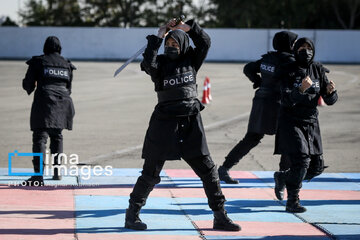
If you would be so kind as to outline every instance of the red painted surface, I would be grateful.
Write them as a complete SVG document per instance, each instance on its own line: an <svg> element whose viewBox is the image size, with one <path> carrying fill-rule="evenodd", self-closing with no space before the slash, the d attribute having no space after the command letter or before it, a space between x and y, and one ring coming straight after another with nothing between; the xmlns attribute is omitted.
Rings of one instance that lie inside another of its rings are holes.
<svg viewBox="0 0 360 240"><path fill-rule="evenodd" d="M103 187L105 188L90 188L92 189L80 188L75 190L75 195L100 195L119 196L129 196L133 189L132 187L118 188L106 188L106 186ZM150 197L172 197L170 190L173 188L156 188L150 193Z"/></svg>
<svg viewBox="0 0 360 240"><path fill-rule="evenodd" d="M0 189L0 206L14 206L18 207L25 206L32 209L37 207L46 209L53 208L58 208L73 209L74 206L73 201L73 189L60 189L52 187L42 187L38 188L34 187L6 187L2 186Z"/></svg>
<svg viewBox="0 0 360 240"><path fill-rule="evenodd" d="M360 191L337 190L336 190L301 190L300 193L300 199L307 200L360 200Z"/></svg>
<svg viewBox="0 0 360 240"><path fill-rule="evenodd" d="M41 188L11 188L2 186L0 189L0 208L2 212L0 220L0 239L9 240L20 240L24 239L29 240L73 240L75 232L74 196L73 190L69 189L65 190L61 189L43 187Z"/></svg>
<svg viewBox="0 0 360 240"><path fill-rule="evenodd" d="M195 223L201 231L205 236L220 236L218 235L227 236L326 236L325 234L316 228L309 224L305 223L297 223L275 222L241 222L235 221L242 227L242 231L236 232L221 231L213 230L212 227L213 221L196 221Z"/></svg>
<svg viewBox="0 0 360 240"><path fill-rule="evenodd" d="M199 240L202 239L198 236L175 235L155 235L135 234L89 234L79 233L81 234L77 234L78 238L78 240Z"/></svg>
<svg viewBox="0 0 360 240"><path fill-rule="evenodd" d="M43 187L39 188L23 187L10 187L6 185L0 185L0 240L19 240L23 239L30 240L72 240L76 238L81 240L114 239L171 240L199 240L200 236L178 235L153 235L149 232L135 233L130 232L116 233L83 233L75 234L74 195L93 195L128 196L132 191L132 186L122 187L114 185L105 185L96 187L88 186L79 187L74 189L70 187ZM324 233L307 223L263 222L238 222L242 227L242 231L238 232L214 231L212 227L213 221L196 221L197 225L205 236L227 236L300 236L306 238L315 237L325 237ZM299 199L306 200L360 200L360 191L332 190L301 190ZM242 188L235 184L232 188L222 188L223 192L227 199L252 199L275 200L273 188ZM150 197L201 198L206 198L203 188L166 188L160 185L151 192ZM176 181L176 178L197 177L192 170L176 170L170 169L165 172ZM232 177L243 179L257 179L259 178L250 172L240 171L231 171Z"/></svg>
<svg viewBox="0 0 360 240"><path fill-rule="evenodd" d="M20 240L24 239L29 240L73 240L75 235L75 222L74 218L58 219L48 218L44 215L32 215L32 217L27 216L24 213L24 217L19 216L15 217L0 218L0 239L9 240Z"/></svg>

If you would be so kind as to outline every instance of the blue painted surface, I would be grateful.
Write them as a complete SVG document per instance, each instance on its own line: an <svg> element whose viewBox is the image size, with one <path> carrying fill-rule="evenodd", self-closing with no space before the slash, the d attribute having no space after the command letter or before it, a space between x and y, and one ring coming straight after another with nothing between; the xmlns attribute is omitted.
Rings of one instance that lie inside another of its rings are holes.
<svg viewBox="0 0 360 240"><path fill-rule="evenodd" d="M206 236L206 239L209 240L237 240L246 239L250 240L250 239L269 240L314 240L330 240L330 238L326 237L321 237L315 236L317 237L311 236L255 236L257 237L251 236Z"/></svg>
<svg viewBox="0 0 360 240"><path fill-rule="evenodd" d="M302 205L306 207L308 211L300 215L309 222L318 223L349 223L360 224L360 207L360 201L350 200L301 200ZM359 224L359 230L360 226Z"/></svg>
<svg viewBox="0 0 360 240"><path fill-rule="evenodd" d="M225 202L225 208L231 218L236 221L244 221L267 222L302 222L299 218L295 217L295 216L284 211L285 208L276 201L268 200L260 200L232 199ZM190 217L193 221L206 220L213 220L213 215L211 210L208 206L207 199L205 198L177 198L176 200Z"/></svg>
<svg viewBox="0 0 360 240"><path fill-rule="evenodd" d="M336 239L343 240L359 240L360 238L360 227L359 225L347 224L320 224L320 226L326 229L334 235L335 235ZM359 218L359 215L356 216Z"/></svg>
<svg viewBox="0 0 360 240"><path fill-rule="evenodd" d="M77 178L78 177L67 176L63 176L61 180L52 180L52 177L44 177L44 184L47 185L56 185L67 186L65 185L73 186L78 185Z"/></svg>
<svg viewBox="0 0 360 240"><path fill-rule="evenodd" d="M142 210L140 216L143 221L148 225L148 231L135 231L124 228L125 216L125 212L128 205L129 197L117 196L76 196L76 218L77 232L80 233L120 233L129 232L137 234L174 235L198 235L198 233L193 226L180 209L173 199L169 198L150 197L147 202L146 206Z"/></svg>
<svg viewBox="0 0 360 240"><path fill-rule="evenodd" d="M163 178L160 184L160 185L165 186L170 185L168 186L172 186L175 184L176 187L182 188L186 187L193 188L203 188L203 186L202 181L198 178L181 178L175 177L177 178L172 178L168 180L164 179ZM241 179L239 184L226 184L223 182L221 182L221 187L224 188L265 188L269 187L268 184L264 183L262 180L258 179Z"/></svg>
<svg viewBox="0 0 360 240"><path fill-rule="evenodd" d="M107 177L99 176L92 176L88 179L86 179L79 177L79 180L81 184L92 185L96 184L99 185L119 185L120 188L121 186L122 185L126 186L129 185L133 185L135 184L138 177L136 176L111 176Z"/></svg>
<svg viewBox="0 0 360 240"><path fill-rule="evenodd" d="M11 169L15 172L34 172L33 168L13 168ZM8 168L0 168L0 175L3 176L7 176L8 174Z"/></svg>
<svg viewBox="0 0 360 240"><path fill-rule="evenodd" d="M50 186L55 185L62 185L62 186L67 185L71 185L71 186L79 184L77 182L77 178L75 177L68 176L64 177L63 176L61 180L52 180L52 176L45 176L44 179L44 185ZM21 185L21 183L29 178L29 176L0 176L0 184L4 184L6 185L10 184L12 185L17 184Z"/></svg>
<svg viewBox="0 0 360 240"><path fill-rule="evenodd" d="M150 197L141 212L140 217L148 226L148 231L135 231L124 228L125 211L128 206L129 196L76 195L75 199L76 219L76 228L78 233L112 233L119 234L124 233L154 235L192 235L199 236L199 232L194 227L190 221L213 220L213 215L206 198L180 198ZM298 215L307 222L318 225L333 234L337 239L346 240L360 239L360 200L301 200L301 202L309 211ZM225 207L230 218L236 221L267 222L302 222L302 220L294 215L284 211L286 201L281 202L272 200L252 199L240 199L232 198L230 192ZM352 190L360 191L360 173L325 173L310 182L303 184L303 189L339 190ZM89 180L79 179L81 184L94 184L106 187L113 185L115 194L117 188L132 186L140 174L141 169L113 169L113 175L109 177L102 176L98 177L92 175ZM222 184L222 188L273 188L273 172L255 171L251 172L260 178L258 179L240 179L240 185ZM199 178L169 178L163 170L161 174L162 180L158 187L184 188L189 187L204 188ZM289 240L312 239L322 240L328 237L266 236L259 237L249 236L204 236L210 240L220 239L229 240L242 239ZM77 177L65 177L60 181L49 180L52 177L45 177L45 185L77 185ZM0 184L6 184L10 181L23 181L29 177L7 176L7 168L0 168Z"/></svg>
<svg viewBox="0 0 360 240"><path fill-rule="evenodd" d="M139 177L141 174L142 169L140 168L112 168L111 171L111 176L119 176L135 177ZM163 177L168 177L163 169L160 173L160 176ZM102 174L102 175L98 177L107 177L106 175ZM91 172L91 176L94 176L94 174L92 170ZM102 173L105 173L105 170L103 170ZM97 171L101 173L100 169L99 171L98 169ZM105 168L105 166L102 167Z"/></svg>
<svg viewBox="0 0 360 240"><path fill-rule="evenodd" d="M360 185L360 173L338 173L343 176L352 182L353 182Z"/></svg>
<svg viewBox="0 0 360 240"><path fill-rule="evenodd" d="M12 185L17 184L21 184L21 182L29 178L28 176L0 176L0 184L4 184L6 185L10 184Z"/></svg>
<svg viewBox="0 0 360 240"><path fill-rule="evenodd" d="M360 187L359 180L360 182L360 177L358 173L354 174L334 173L324 173L319 176L313 179L309 182L304 180L302 189L317 190L315 189L328 190L345 190L360 191ZM270 187L274 187L273 172L269 171L252 171L253 174L260 178L260 179L266 186Z"/></svg>

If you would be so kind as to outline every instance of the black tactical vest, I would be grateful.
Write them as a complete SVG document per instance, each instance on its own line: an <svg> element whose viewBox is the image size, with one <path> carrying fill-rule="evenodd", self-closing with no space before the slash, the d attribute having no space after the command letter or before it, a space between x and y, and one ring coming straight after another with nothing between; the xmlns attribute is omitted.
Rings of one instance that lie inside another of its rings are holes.
<svg viewBox="0 0 360 240"><path fill-rule="evenodd" d="M71 63L70 63L60 55L56 53L48 55L44 55L40 57L41 61L42 68L42 72L40 76L39 75L38 87L46 86L50 85L63 86L67 87L70 83L72 75L72 70L73 68Z"/></svg>
<svg viewBox="0 0 360 240"><path fill-rule="evenodd" d="M157 91L158 101L160 104L161 102L174 101L188 99L197 97L197 92L196 75L193 70L191 66L186 67L180 67L175 69L175 74L168 74L164 77L160 83L159 90Z"/></svg>

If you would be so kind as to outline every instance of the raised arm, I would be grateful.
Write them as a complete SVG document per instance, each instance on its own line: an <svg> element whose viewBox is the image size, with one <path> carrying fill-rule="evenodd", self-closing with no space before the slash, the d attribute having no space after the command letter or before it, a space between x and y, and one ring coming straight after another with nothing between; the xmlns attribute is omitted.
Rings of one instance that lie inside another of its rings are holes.
<svg viewBox="0 0 360 240"><path fill-rule="evenodd" d="M159 70L158 57L157 59L158 51L162 43L163 39L157 36L153 35L150 35L146 37L148 41L147 47L146 48L143 54L143 60L141 63L141 69L151 76L155 76L158 75Z"/></svg>
<svg viewBox="0 0 360 240"><path fill-rule="evenodd" d="M207 55L209 49L211 45L211 40L208 34L193 20L190 20L185 23L190 26L190 30L188 32L189 36L192 40L195 46L195 52L193 60L193 63L196 71L198 71L200 68Z"/></svg>
<svg viewBox="0 0 360 240"><path fill-rule="evenodd" d="M170 27L171 30L180 29L186 32L192 40L195 46L193 58L193 66L196 72L197 71L199 70L203 62L206 57L211 44L211 41L209 36L194 20L190 20L185 23L181 21L179 24L173 27ZM174 22L170 22L170 26L175 23Z"/></svg>

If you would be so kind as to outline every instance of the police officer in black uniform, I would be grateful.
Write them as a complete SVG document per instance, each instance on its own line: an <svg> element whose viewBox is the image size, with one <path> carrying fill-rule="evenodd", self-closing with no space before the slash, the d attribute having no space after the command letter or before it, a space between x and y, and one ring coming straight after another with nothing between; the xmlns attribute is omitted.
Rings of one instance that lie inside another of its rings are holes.
<svg viewBox="0 0 360 240"><path fill-rule="evenodd" d="M156 184L160 182L159 174L166 160L177 160L184 159L201 179L208 199L208 203L214 214L214 229L220 229L234 231L239 231L240 227L229 219L224 208L225 198L221 190L216 166L210 157L200 112L204 107L197 98L197 92L196 75L206 56L210 45L210 38L198 24L193 20L178 23L172 19L168 24L160 28L158 36L152 35L147 36L148 44L143 55L144 59L141 63L141 69L151 76L158 98L158 102L151 117L144 143L142 156L145 160L142 173L136 183L130 196L129 207L126 211L125 227L130 229L141 230L147 229L147 225L140 220L139 215L141 207L145 205L148 196ZM165 35L165 54L158 55L158 51L163 41ZM193 40L195 48L190 47L189 37ZM168 29L173 30L168 33Z"/></svg>
<svg viewBox="0 0 360 240"><path fill-rule="evenodd" d="M272 51L262 56L260 60L246 64L244 68L244 73L253 84L253 88L257 89L254 98L246 135L229 153L225 158L223 165L219 167L219 176L221 180L231 184L239 183L229 175L228 171L235 165L253 148L259 144L264 135L272 135L276 134L278 116L280 105L280 81L279 74L281 65L295 61L292 52L292 47L298 35L288 31L282 31L276 33L273 39L273 48L277 51ZM283 158L279 167L283 170L289 168Z"/></svg>
<svg viewBox="0 0 360 240"><path fill-rule="evenodd" d="M72 100L70 96L71 92L72 78L73 78L72 71L77 68L69 61L61 56L61 45L59 39L54 36L50 36L46 39L43 50L44 55L39 56L35 56L26 62L29 66L25 77L23 80L23 89L30 95L35 89L34 98L31 110L30 125L33 135L33 153L43 153L45 160L46 145L48 137L50 137L50 148L51 154L59 153L63 153L63 142L62 129L72 130L73 118L75 112ZM33 186L43 185L43 176L33 176L24 183L27 185L35 185ZM40 157L34 157L33 164L35 173L40 173ZM53 180L61 180L58 169L55 166ZM60 161L57 156L54 159L56 165L61 165Z"/></svg>
<svg viewBox="0 0 360 240"><path fill-rule="evenodd" d="M296 61L287 65L282 68L282 82L281 91L282 97L278 131L276 135L275 153L285 155L287 155L291 162L290 170L279 172L275 177L275 183L285 182L288 195L286 207L286 211L298 213L305 212L306 208L300 205L299 198L299 193L304 179L309 180L323 172L324 168L324 161L322 157L323 152L318 117L317 103L320 95L327 105L332 105L337 101L338 97L334 82L328 80L326 75L327 69L317 62L313 61L315 54L315 48L313 42L307 38L301 38L295 43L294 50ZM275 194L277 189L282 188L275 186Z"/></svg>

